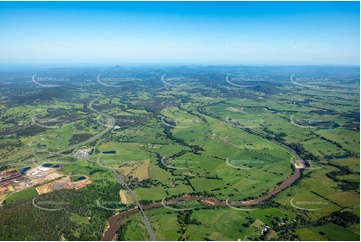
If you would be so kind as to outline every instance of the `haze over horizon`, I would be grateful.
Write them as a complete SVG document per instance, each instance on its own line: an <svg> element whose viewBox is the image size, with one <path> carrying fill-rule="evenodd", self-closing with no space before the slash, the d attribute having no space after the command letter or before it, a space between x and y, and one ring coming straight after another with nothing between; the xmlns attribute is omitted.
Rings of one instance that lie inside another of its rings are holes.
<svg viewBox="0 0 361 242"><path fill-rule="evenodd" d="M0 33L2 37L0 48L0 64L66 64L149 65L167 64L172 65L344 65L360 65L360 45L359 2L0 2Z"/></svg>

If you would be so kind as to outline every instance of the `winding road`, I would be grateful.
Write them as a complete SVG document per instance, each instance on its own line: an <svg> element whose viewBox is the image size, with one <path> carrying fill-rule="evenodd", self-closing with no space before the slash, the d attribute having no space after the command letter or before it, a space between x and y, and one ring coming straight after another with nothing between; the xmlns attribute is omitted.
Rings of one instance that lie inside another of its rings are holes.
<svg viewBox="0 0 361 242"><path fill-rule="evenodd" d="M299 179L301 175L301 171L304 167L304 163L301 166L295 167L294 171L283 183L276 187L270 190L264 195L254 199L237 203L230 205L227 198L226 202L215 199L207 197L186 195L167 201L166 204L172 204L178 201L195 200L199 200L205 203L209 206L214 206L229 207L234 209L238 209L238 207L246 207L261 203L269 199L282 191L292 185L295 181ZM120 212L115 215L108 220L109 226L104 233L102 241L108 241L112 240L115 236L120 227L118 221L124 216L136 212L137 208L133 208L128 210ZM301 157L291 148L275 140L268 140L277 144L290 151L297 160L303 161ZM148 209L160 207L165 205L163 201L143 206L142 208L141 208L137 202L138 208L142 209L142 214L144 213L143 210ZM261 136L261 138L266 139L265 137ZM238 210L247 210L247 209L240 209ZM162 159L165 157L159 157ZM249 211L254 209L248 209ZM240 128L244 127L237 127Z"/></svg>
<svg viewBox="0 0 361 242"><path fill-rule="evenodd" d="M154 233L151 226L149 218L146 216L142 207L137 198L133 192L129 187L124 180L112 167L106 166L100 163L99 160L100 157L98 157L97 162L100 166L110 169L118 180L128 191L133 198L136 204L138 209L141 213L143 218L143 220L147 228L149 234L152 241L156 241ZM107 236L108 239L108 236L113 236L108 240L112 240L115 235L115 233L113 233L117 231L112 231L110 234L108 231ZM114 226L112 226L112 228L113 230ZM90 160L89 160L89 161L93 162Z"/></svg>
<svg viewBox="0 0 361 242"><path fill-rule="evenodd" d="M137 205L138 206L118 213L109 219L109 228L104 232L103 240L112 240L119 228L119 219L125 215L138 211L142 214L143 220L147 228L149 234L152 241L156 241L149 219L143 210L163 206L165 205L161 202L155 203L148 205L142 206L131 189L129 187L121 176L111 167L105 166L99 163L99 157L96 163L106 168L111 169L114 175L121 184L127 189ZM87 107L94 112L105 117L107 121L104 130L87 140L77 144L72 145L60 151L50 153L47 157L50 157L56 155L60 155L65 152L72 150L92 142L96 140L114 128L115 123L115 119L111 116L105 113L96 110L92 107L95 101L99 100L99 97L89 102ZM301 173L300 170L303 168L295 168L294 171L290 177L280 185L269 191L264 195L258 198L241 203L233 205L233 207L248 206L262 202L277 194L288 187L299 178ZM167 203L174 203L175 201L190 200L200 200L212 206L226 206L230 207L228 201L222 201L215 199L206 197L185 195L168 201ZM302 160L296 153L295 151L288 147L273 140L272 141L286 148L293 153L297 160ZM227 118L226 123L238 128L244 129L244 127L229 123ZM90 162L95 162L87 158L85 159Z"/></svg>
<svg viewBox="0 0 361 242"><path fill-rule="evenodd" d="M106 129L94 136L85 141L81 142L77 144L72 145L68 147L67 148L57 152L54 152L53 155L46 157L46 158L50 157L54 155L58 155L65 152L76 149L77 148L81 146L83 146L94 141L98 139L105 134L110 131L114 127L115 123L115 119L111 116L102 112L95 110L92 105L93 105L94 102L100 99L101 98L99 98L92 100L87 107L92 111L97 113L100 115L104 116L107 120L107 122Z"/></svg>
<svg viewBox="0 0 361 242"><path fill-rule="evenodd" d="M62 150L55 152L50 152L49 155L44 157L44 158L48 158L53 156L60 155L65 152L73 150L81 146L83 146L96 140L114 128L115 124L115 120L112 116L94 109L93 106L94 102L100 99L101 98L96 98L89 102L87 106L90 110L96 113L105 117L107 121L105 125L106 129L105 129L96 135L92 137L87 140L70 146ZM146 216L142 207L137 198L133 192L122 178L113 168L106 166L103 165L99 163L99 159L98 157L97 163L102 166L106 168L111 169L114 174L114 175L118 180L129 192L133 198L137 205L137 206L143 217L143 220L146 226L152 241L156 241L155 236L151 226L149 218ZM86 160L90 162L94 162L87 157ZM33 118L33 122L35 122L35 115Z"/></svg>

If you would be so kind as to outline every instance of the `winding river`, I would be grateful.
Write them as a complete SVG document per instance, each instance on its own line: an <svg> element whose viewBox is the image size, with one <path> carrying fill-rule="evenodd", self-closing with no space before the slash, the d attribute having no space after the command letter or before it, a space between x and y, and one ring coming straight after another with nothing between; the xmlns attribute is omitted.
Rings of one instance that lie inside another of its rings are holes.
<svg viewBox="0 0 361 242"><path fill-rule="evenodd" d="M288 179L283 182L283 183L267 192L266 194L255 199L246 201L242 203L231 204L234 207L245 207L260 203L266 200L279 193L285 189L293 184L296 180L300 178L301 174L301 168L295 168L294 171ZM120 212L113 216L108 220L108 226L103 236L103 241L110 241L115 239L116 234L120 227L119 220L124 216L138 211L138 207L134 207L126 211ZM166 204L171 204L178 201L193 200L200 200L206 203L211 206L217 206L226 207L230 205L226 201L222 201L212 198L200 196L196 196L184 195L184 196L173 199L166 202ZM164 203L159 202L148 205L141 206L142 210L154 208L164 206ZM292 151L297 160L301 160L301 158L297 155L295 151L288 147L286 147ZM159 155L157 153L157 158Z"/></svg>
<svg viewBox="0 0 361 242"><path fill-rule="evenodd" d="M152 204L146 205L140 205L138 201L137 206L132 208L125 211L120 212L111 217L108 221L108 225L103 235L102 241L110 241L115 240L117 232L120 228L119 221L122 217L132 213L141 211L145 217L143 210L160 207L166 205L161 202L157 202ZM300 178L301 174L301 169L305 167L303 163L302 165L294 168L294 172L281 184L270 190L265 194L255 199L250 200L240 203L232 204L233 207L245 207L261 203L274 196L293 184L296 180ZM173 203L178 201L193 200L200 200L208 205L213 206L229 207L228 201L222 201L212 198L199 196L183 195L185 196L178 197L168 201L165 203L168 204ZM262 138L270 141L287 149L292 152L293 156L299 161L304 161L296 153L293 149L275 140L271 140L267 139L261 135L255 133L253 134L258 135ZM162 158L158 152L147 151L151 153L155 153L158 159ZM107 117L108 119L112 120L112 117L96 111L97 112ZM150 233L152 240L155 240L154 234ZM146 224L150 227L150 223L147 219ZM88 107L95 111L91 107L92 101ZM151 228L149 232L153 232ZM112 123L113 127L114 125L113 121Z"/></svg>

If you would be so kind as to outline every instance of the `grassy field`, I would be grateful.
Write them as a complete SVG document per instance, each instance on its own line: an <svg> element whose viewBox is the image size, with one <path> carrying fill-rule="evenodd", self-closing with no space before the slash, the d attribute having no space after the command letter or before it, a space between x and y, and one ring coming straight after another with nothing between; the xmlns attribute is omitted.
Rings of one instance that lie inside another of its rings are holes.
<svg viewBox="0 0 361 242"><path fill-rule="evenodd" d="M83 217L76 214L73 214L70 216L70 220L73 222L75 222L79 224L89 224L89 219L87 217Z"/></svg>
<svg viewBox="0 0 361 242"><path fill-rule="evenodd" d="M1 162L5 165L15 162L14 168L39 165L44 162L60 165L59 173L88 176L93 183L80 191L95 192L106 202L111 187L116 187L112 190L113 200L120 200L120 193L131 203L132 199L127 190L119 184L112 171L104 166L110 166L121 175L139 200L159 201L167 197L198 192L219 200L240 201L258 197L285 181L292 173L292 152L272 140L276 139L286 145L297 145L298 155L315 159L307 169L303 169L301 179L274 197L263 207L248 211L229 208L208 208L203 205L189 211L189 222L184 220L185 212L177 212L164 207L146 210L158 240L260 240L264 226L273 226L271 233L274 239L284 239L280 228L276 231L275 221L291 224L301 240L357 240L359 236L359 224L353 224L346 228L330 223L317 227L301 224L302 228L295 225L303 220L314 222L337 211L346 210L360 217L359 178L360 163L359 106L358 83L354 82L345 84L334 76L332 81L306 83L318 88L307 88L292 84L287 75L282 72L267 77L278 81L265 82L254 88L239 88L226 82L225 77L229 71L229 67L213 72L205 69L192 73L191 67L182 67L166 77L178 76L197 77L202 81L186 87L164 86L160 79L162 68L144 73L153 83L139 82L126 89L109 88L102 86L94 80L83 80L76 92L69 90L64 93L38 87L27 92L7 96L0 100L1 112L0 127L1 131L0 150ZM99 98L93 105L94 109L114 117L116 126L97 140L80 147L93 149L88 158L72 158L74 151L46 158L50 152L58 151L96 135L106 129L101 123L106 123L106 118L86 107L93 98ZM139 212L121 218L121 240L150 240L149 236ZM18 192L11 191L5 203L18 203L21 199L37 196L35 187ZM70 221L80 225L91 225L94 221L87 218L91 216L90 210L81 215L74 213L68 214ZM137 76L136 72L126 74L128 66L120 70L98 71L110 76ZM35 114L37 123L47 125L49 120L62 120L53 128L40 128L31 122ZM250 76L234 67L236 71L231 75L245 77ZM27 98L24 105L17 104L18 98ZM43 99L35 98L38 92L43 93ZM78 235L85 232L75 228L74 233ZM102 153L115 150L115 154ZM157 158L155 151L164 159ZM21 131L23 127L27 127L26 132ZM355 93L346 91L353 88ZM31 164L33 157L35 164ZM6 197L1 195L0 200Z"/></svg>
<svg viewBox="0 0 361 242"><path fill-rule="evenodd" d="M350 230L337 225L332 223L328 223L328 224L322 226L309 228L297 229L296 232L299 235L302 240L335 240L342 241L346 240L351 241L359 241L360 237L359 234L355 234ZM325 234L322 236L320 232Z"/></svg>
<svg viewBox="0 0 361 242"><path fill-rule="evenodd" d="M6 199L6 203L16 203L20 201L25 198L32 197L34 197L38 195L37 191L36 190L34 187L30 187L32 188L28 188L19 192L16 192L9 195Z"/></svg>
<svg viewBox="0 0 361 242"><path fill-rule="evenodd" d="M209 210L205 209L197 210L193 210L190 220L198 222L195 224L186 224L183 228L177 221L177 214L183 212L178 212L163 208L153 209L145 212L150 219L158 240L176 240L182 231L191 240L196 240L200 241L208 239L225 241L241 239L242 240L248 240L259 236L262 229L269 223L268 218L270 215L275 216L292 219L292 212L280 210L276 208L258 209L249 212L243 211L239 211L228 208L213 209ZM137 215L131 215L127 218L134 220L140 216ZM252 216L254 221L246 227L241 224L248 224ZM171 227L176 229L170 229ZM254 219L256 217L259 219Z"/></svg>

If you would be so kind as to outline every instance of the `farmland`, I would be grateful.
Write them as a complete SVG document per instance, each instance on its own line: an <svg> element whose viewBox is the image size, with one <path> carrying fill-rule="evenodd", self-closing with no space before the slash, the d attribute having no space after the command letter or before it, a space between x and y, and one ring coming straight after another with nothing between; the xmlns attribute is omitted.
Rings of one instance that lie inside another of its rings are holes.
<svg viewBox="0 0 361 242"><path fill-rule="evenodd" d="M212 67L162 68L112 67L83 69L90 75L84 76L77 69L63 68L61 72L50 69L30 70L21 77L12 71L0 73L0 80L16 79L1 88L0 111L0 172L28 168L20 181L12 181L5 194L0 194L1 211L0 225L6 227L20 221L20 212L31 208L32 213L27 217L31 222L21 220L25 227L26 223L38 225L35 236L29 237L25 232L15 229L21 240L41 240L45 229L47 238L55 240L101 240L109 229L108 222L117 240L149 240L151 232L159 240L329 240L335 238L342 240L359 240L359 195L360 137L358 69L352 67L320 68L296 67L283 67L277 72L263 67ZM309 78L320 78L318 72L329 72L328 81L322 82L309 81L308 85L317 85L310 88L294 85L289 78L298 71ZM32 72L58 79L60 87L43 87L31 81ZM41 221L41 217L50 212L50 208L60 215L62 228L56 232L51 232L53 223ZM265 81L245 81L253 87L241 88L238 80L254 74L265 77ZM186 195L197 196L167 206L163 202L174 198L182 198ZM43 180L28 187L28 179L33 179L36 174ZM300 174L282 189L276 190L295 174ZM40 174L32 172L40 168L53 174ZM71 82L61 83L64 73L71 78ZM144 214L135 208L137 200L144 209ZM271 198L263 199L272 189L277 191ZM111 216L120 216L119 223L110 222ZM0 239L13 239L10 234L0 234ZM241 205L253 200L260 201L251 206ZM151 228L143 221L146 214ZM42 201L44 211L35 201ZM102 82L97 81L101 72ZM12 217L16 220L5 220Z"/></svg>

